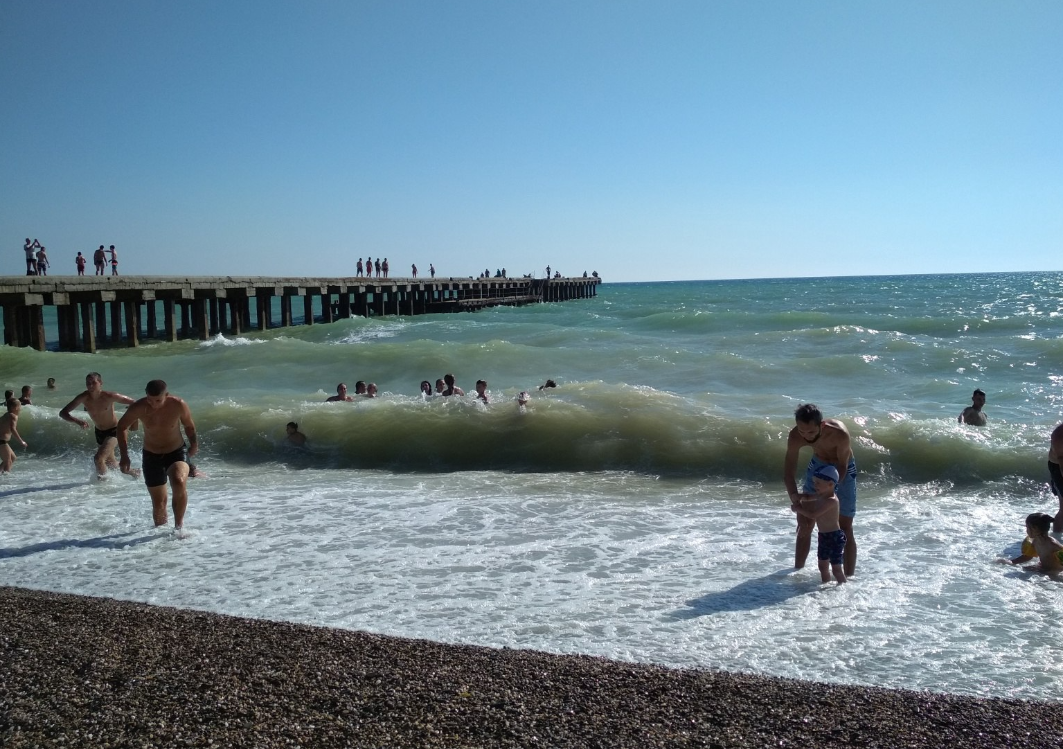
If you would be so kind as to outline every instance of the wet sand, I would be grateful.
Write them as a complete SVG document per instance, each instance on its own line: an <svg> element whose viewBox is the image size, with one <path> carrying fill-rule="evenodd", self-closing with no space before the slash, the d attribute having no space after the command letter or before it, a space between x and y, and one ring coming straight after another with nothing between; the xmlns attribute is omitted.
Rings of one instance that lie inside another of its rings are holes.
<svg viewBox="0 0 1063 749"><path fill-rule="evenodd" d="M628 664L595 657L550 655L539 652L451 645L355 632L239 618L110 600L0 587L0 746L9 747L239 746L252 747L867 747L1058 748L1063 731L1063 705L823 684L759 676Z"/></svg>

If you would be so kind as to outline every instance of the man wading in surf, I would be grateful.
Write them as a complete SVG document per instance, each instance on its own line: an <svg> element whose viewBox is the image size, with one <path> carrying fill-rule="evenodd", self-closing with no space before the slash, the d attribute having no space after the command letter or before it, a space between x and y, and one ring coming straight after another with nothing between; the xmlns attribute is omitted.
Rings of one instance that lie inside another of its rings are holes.
<svg viewBox="0 0 1063 749"><path fill-rule="evenodd" d="M840 501L839 523L846 536L843 567L846 577L854 575L857 557L857 547L852 528L856 507L856 466L851 447L851 440L846 425L835 419L824 419L819 409L814 404L803 404L794 412L796 424L789 433L784 464L784 482L792 504L800 498L796 480L796 469L799 452L804 447L811 447L813 452L804 477L804 494L815 494L813 476L820 467L833 464L842 479L836 486L836 493ZM811 538L815 522L798 514L795 556L795 567L799 569L804 566L811 547Z"/></svg>

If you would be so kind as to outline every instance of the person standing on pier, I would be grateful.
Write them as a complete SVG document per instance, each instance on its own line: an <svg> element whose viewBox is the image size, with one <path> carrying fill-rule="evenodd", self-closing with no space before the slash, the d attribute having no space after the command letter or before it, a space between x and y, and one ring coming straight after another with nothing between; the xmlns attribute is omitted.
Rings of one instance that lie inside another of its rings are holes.
<svg viewBox="0 0 1063 749"><path fill-rule="evenodd" d="M796 466L800 450L807 446L812 448L813 453L804 478L804 494L815 494L814 475L821 467L833 465L841 478L834 489L841 503L839 522L847 540L844 552L844 572L847 578L854 574L857 557L857 548L852 529L856 506L856 465L851 446L851 438L846 426L837 419L825 419L817 406L803 403L794 413L796 425L789 432L784 463L784 482L792 504L800 499L796 478ZM798 515L795 554L795 568L803 568L810 549L814 520Z"/></svg>
<svg viewBox="0 0 1063 749"><path fill-rule="evenodd" d="M86 267L87 261L83 254L79 251L75 259L77 271L77 276L84 276Z"/></svg>
<svg viewBox="0 0 1063 749"><path fill-rule="evenodd" d="M156 526L167 525L167 480L173 492L172 504L176 529L181 531L187 503L187 482L190 472L188 460L199 451L196 430L189 407L185 401L168 393L167 385L162 379L148 382L145 391L146 395L127 409L117 426L118 446L121 454L120 469L125 473L130 473L130 461L128 451L128 430L138 421L143 422L144 430L142 473L153 505L153 519ZM185 440L181 434L182 426L187 440L187 456Z"/></svg>
<svg viewBox="0 0 1063 749"><path fill-rule="evenodd" d="M110 255L110 262L112 270L111 276L115 276L119 275L118 270L118 258L116 250L114 245L110 245L109 251Z"/></svg>
<svg viewBox="0 0 1063 749"><path fill-rule="evenodd" d="M374 267L375 269L375 276L380 279L381 275L381 268L382 270L381 260L378 255L378 257L375 261Z"/></svg>
<svg viewBox="0 0 1063 749"><path fill-rule="evenodd" d="M388 278L389 266L388 259L385 257L381 265L382 273L384 278Z"/></svg>
<svg viewBox="0 0 1063 749"><path fill-rule="evenodd" d="M25 239L24 249L26 257L27 269L26 275L37 275L37 270L36 249L40 246L39 242L35 239L31 241L29 237Z"/></svg>
<svg viewBox="0 0 1063 749"><path fill-rule="evenodd" d="M412 264L411 269L412 267L412 276L413 278L417 278L417 268L416 264Z"/></svg>
<svg viewBox="0 0 1063 749"><path fill-rule="evenodd" d="M436 274L436 271L434 267L434 264L430 263L430 274L432 279L434 279Z"/></svg>
<svg viewBox="0 0 1063 749"><path fill-rule="evenodd" d="M88 422L73 416L70 412L81 406L87 412L94 425L95 438L98 448L93 458L99 480L105 479L108 468L118 468L118 463L114 455L117 443L118 420L114 411L115 402L130 405L135 403L135 399L116 392L102 390L102 376L97 372L90 372L85 379L86 390L77 396L59 412L60 419L79 425L83 429L88 428Z"/></svg>
<svg viewBox="0 0 1063 749"><path fill-rule="evenodd" d="M47 276L47 269L49 265L46 249L43 245L40 245L36 253L37 269L37 274L41 276Z"/></svg>
<svg viewBox="0 0 1063 749"><path fill-rule="evenodd" d="M356 265L356 277L363 277L363 262L362 258L359 258Z"/></svg>
<svg viewBox="0 0 1063 749"><path fill-rule="evenodd" d="M95 275L103 276L106 259L106 252L102 243L94 253L94 259Z"/></svg>

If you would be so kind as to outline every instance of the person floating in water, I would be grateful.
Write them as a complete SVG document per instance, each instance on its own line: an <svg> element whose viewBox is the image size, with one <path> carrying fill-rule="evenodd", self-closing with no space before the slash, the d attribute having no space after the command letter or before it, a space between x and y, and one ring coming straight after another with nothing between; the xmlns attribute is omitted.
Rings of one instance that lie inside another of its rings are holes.
<svg viewBox="0 0 1063 749"><path fill-rule="evenodd" d="M986 394L980 389L974 389L972 397L972 405L965 408L958 417L958 422L976 426L985 426L987 423L987 416L982 410L986 401Z"/></svg>
<svg viewBox="0 0 1063 749"><path fill-rule="evenodd" d="M846 536L839 523L840 502L835 492L839 477L837 469L832 465L825 465L818 468L813 475L814 494L798 494L795 502L792 498L791 510L800 516L814 522L818 530L818 543L817 556L822 583L830 582L832 574L839 585L846 582L843 566L844 551L846 543Z"/></svg>
<svg viewBox="0 0 1063 749"><path fill-rule="evenodd" d="M301 447L305 446L306 440L306 435L299 431L298 424L293 421L286 424L286 437L288 442L294 446Z"/></svg>
<svg viewBox="0 0 1063 749"><path fill-rule="evenodd" d="M84 429L88 427L88 422L73 416L70 412L81 406L87 412L94 425L95 439L98 447L93 459L98 477L102 479L107 475L107 468L118 468L118 462L115 457L115 450L117 446L117 430L118 420L114 411L115 404L120 403L128 406L135 403L135 399L116 392L102 390L102 376L97 372L90 372L85 379L86 390L79 394L60 411L59 417Z"/></svg>
<svg viewBox="0 0 1063 749"><path fill-rule="evenodd" d="M1055 576L1063 570L1063 544L1048 535L1053 521L1053 516L1043 513L1033 513L1026 517L1026 528L1027 536L1022 543L1020 556L1011 559L1001 558L998 562L1015 565L1021 565L1036 558L1040 560L1040 569Z"/></svg>
<svg viewBox="0 0 1063 749"><path fill-rule="evenodd" d="M530 397L527 391L521 391L517 397L518 408L520 413L526 413L527 405L530 399Z"/></svg>
<svg viewBox="0 0 1063 749"><path fill-rule="evenodd" d="M487 382L481 379L476 382L476 398L486 404L490 403L489 397L486 392L487 386Z"/></svg>
<svg viewBox="0 0 1063 749"><path fill-rule="evenodd" d="M454 375L450 373L446 373L443 378L446 388L442 394L444 396L452 396L456 395L460 396L464 396L465 394L464 390L456 385L456 381Z"/></svg>
<svg viewBox="0 0 1063 749"><path fill-rule="evenodd" d="M812 448L813 454L806 468L804 480L804 494L814 494L813 476L822 466L833 465L842 479L834 489L840 501L840 526L846 536L844 571L846 577L854 576L857 557L857 547L852 528L856 507L856 465L851 446L850 435L845 425L837 419L825 419L815 404L802 404L794 413L796 425L789 432L784 463L784 483L792 504L798 494L796 479L796 466L800 450L807 446ZM814 523L808 518L798 514L797 540L795 546L795 568L803 568L811 547L811 535Z"/></svg>
<svg viewBox="0 0 1063 749"><path fill-rule="evenodd" d="M326 402L350 402L355 399L347 394L347 387L345 383L339 383L337 386L337 394L326 399Z"/></svg>

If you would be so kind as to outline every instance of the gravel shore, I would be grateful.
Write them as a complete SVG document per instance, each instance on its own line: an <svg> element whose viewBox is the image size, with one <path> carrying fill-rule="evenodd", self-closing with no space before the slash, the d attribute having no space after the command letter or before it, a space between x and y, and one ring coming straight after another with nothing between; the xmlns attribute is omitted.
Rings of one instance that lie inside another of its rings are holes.
<svg viewBox="0 0 1063 749"><path fill-rule="evenodd" d="M868 747L1059 748L1063 734L1063 705L820 684L758 676L625 664L600 658L464 646L233 617L109 600L0 587L0 745L7 747L508 747Z"/></svg>

